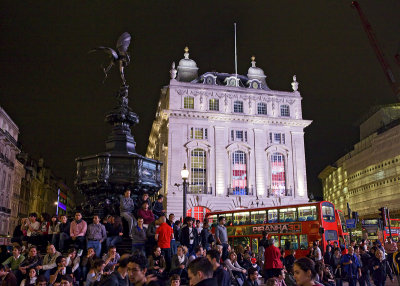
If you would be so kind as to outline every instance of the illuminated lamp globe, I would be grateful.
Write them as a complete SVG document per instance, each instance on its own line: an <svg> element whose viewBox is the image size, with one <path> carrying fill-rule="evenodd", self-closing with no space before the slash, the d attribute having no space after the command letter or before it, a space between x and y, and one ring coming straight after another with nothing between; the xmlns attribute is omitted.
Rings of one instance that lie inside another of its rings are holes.
<svg viewBox="0 0 400 286"><path fill-rule="evenodd" d="M189 172L186 167L186 164L184 164L183 169L181 171L181 176L183 180L184 180L188 179L189 175Z"/></svg>

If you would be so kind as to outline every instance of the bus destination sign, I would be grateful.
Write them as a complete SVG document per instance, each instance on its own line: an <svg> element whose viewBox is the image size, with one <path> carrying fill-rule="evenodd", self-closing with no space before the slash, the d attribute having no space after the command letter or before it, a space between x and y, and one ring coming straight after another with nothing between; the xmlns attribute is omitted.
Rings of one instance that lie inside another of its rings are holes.
<svg viewBox="0 0 400 286"><path fill-rule="evenodd" d="M282 234L280 233L301 233L301 223L282 223L280 224L271 224L252 226L237 226L229 227L227 228L228 236L247 235L263 234L262 233L262 232Z"/></svg>

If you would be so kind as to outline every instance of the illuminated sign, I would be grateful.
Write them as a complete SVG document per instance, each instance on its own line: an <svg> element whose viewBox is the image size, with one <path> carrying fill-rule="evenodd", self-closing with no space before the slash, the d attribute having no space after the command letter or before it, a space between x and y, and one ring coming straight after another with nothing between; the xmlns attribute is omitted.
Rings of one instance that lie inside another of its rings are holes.
<svg viewBox="0 0 400 286"><path fill-rule="evenodd" d="M261 233L265 231L265 232L273 234L292 233L301 233L301 223L284 223L280 224L271 224L252 226L241 226L227 227L227 230L228 236L249 235L254 235L263 234Z"/></svg>
<svg viewBox="0 0 400 286"><path fill-rule="evenodd" d="M65 210L66 210L66 207L63 203L59 202L58 204L58 208Z"/></svg>

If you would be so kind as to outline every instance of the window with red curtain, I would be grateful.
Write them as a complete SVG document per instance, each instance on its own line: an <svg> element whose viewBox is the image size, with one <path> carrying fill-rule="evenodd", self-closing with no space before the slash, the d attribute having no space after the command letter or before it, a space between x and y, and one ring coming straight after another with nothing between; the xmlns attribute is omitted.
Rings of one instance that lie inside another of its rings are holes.
<svg viewBox="0 0 400 286"><path fill-rule="evenodd" d="M275 153L271 155L271 179L272 185L271 183L272 193L273 195L280 196L285 194L286 185L285 174L285 162L283 154L279 153Z"/></svg>
<svg viewBox="0 0 400 286"><path fill-rule="evenodd" d="M200 222L203 222L204 220L205 215L211 211L211 210L205 207L199 206L197 206L192 208L188 210L187 211L187 216L194 217L196 220L200 220Z"/></svg>

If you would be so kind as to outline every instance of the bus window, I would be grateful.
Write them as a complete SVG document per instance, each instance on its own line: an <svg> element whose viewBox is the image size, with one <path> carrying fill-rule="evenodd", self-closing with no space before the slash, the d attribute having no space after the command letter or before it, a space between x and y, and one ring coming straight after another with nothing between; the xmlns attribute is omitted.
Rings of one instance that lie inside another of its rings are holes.
<svg viewBox="0 0 400 286"><path fill-rule="evenodd" d="M334 208L333 204L332 204L328 202L323 202L322 205L322 214L324 221L329 222L334 222L335 220L335 215Z"/></svg>
<svg viewBox="0 0 400 286"><path fill-rule="evenodd" d="M266 219L266 212L264 211L252 211L251 214L251 223L254 224L260 224L265 223Z"/></svg>
<svg viewBox="0 0 400 286"><path fill-rule="evenodd" d="M302 207L298 207L298 220L301 221L313 221L317 220L317 215L316 206L306 206Z"/></svg>
<svg viewBox="0 0 400 286"><path fill-rule="evenodd" d="M258 240L257 238L253 238L252 241L252 243L251 248L253 253L258 253Z"/></svg>
<svg viewBox="0 0 400 286"><path fill-rule="evenodd" d="M339 212L339 216L342 229L342 232L346 233L347 232L346 221L343 213L341 212Z"/></svg>
<svg viewBox="0 0 400 286"><path fill-rule="evenodd" d="M337 241L338 239L337 231L335 230L325 230L324 235L325 233L325 240L328 241L328 240L331 241Z"/></svg>
<svg viewBox="0 0 400 286"><path fill-rule="evenodd" d="M212 215L208 216L208 221L209 225L213 226L211 227L216 227L218 224L218 216L216 215Z"/></svg>
<svg viewBox="0 0 400 286"><path fill-rule="evenodd" d="M274 239L274 246L279 248L279 239L278 235L271 235L273 236L269 236L269 238Z"/></svg>
<svg viewBox="0 0 400 286"><path fill-rule="evenodd" d="M309 249L308 248L308 239L307 234L301 234L300 237L300 249L305 250Z"/></svg>
<svg viewBox="0 0 400 286"><path fill-rule="evenodd" d="M268 210L268 223L277 223L278 221L278 210L276 209L271 209L273 210Z"/></svg>
<svg viewBox="0 0 400 286"><path fill-rule="evenodd" d="M280 244L282 248L283 246L285 250L296 249L294 250L298 249L298 239L297 235L281 235L280 238Z"/></svg>
<svg viewBox="0 0 400 286"><path fill-rule="evenodd" d="M279 212L279 221L282 222L293 222L297 220L296 209L297 208L288 208L286 209L280 209Z"/></svg>
<svg viewBox="0 0 400 286"><path fill-rule="evenodd" d="M233 225L241 225L248 224L249 222L249 212L241 212L237 213L234 213L233 216Z"/></svg>
<svg viewBox="0 0 400 286"><path fill-rule="evenodd" d="M248 237L234 237L233 240L233 246L235 247L239 245L242 245L244 249L247 245L250 245L250 238Z"/></svg>

